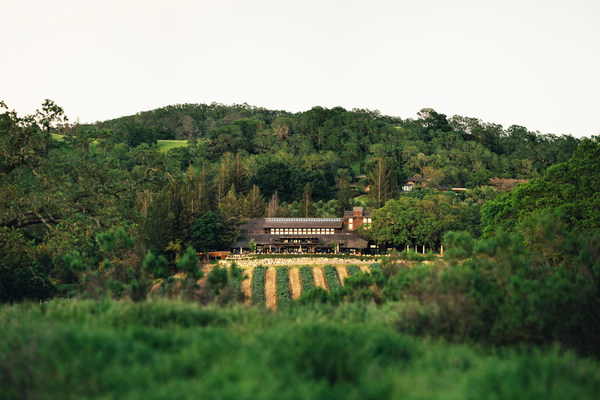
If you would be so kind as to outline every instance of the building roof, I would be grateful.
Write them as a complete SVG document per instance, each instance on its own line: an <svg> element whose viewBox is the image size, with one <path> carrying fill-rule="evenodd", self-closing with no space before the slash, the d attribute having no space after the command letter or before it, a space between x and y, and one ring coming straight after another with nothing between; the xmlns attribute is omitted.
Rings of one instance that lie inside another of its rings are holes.
<svg viewBox="0 0 600 400"><path fill-rule="evenodd" d="M341 228L343 221L341 218L265 218L262 227L265 228Z"/></svg>
<svg viewBox="0 0 600 400"><path fill-rule="evenodd" d="M427 180L419 175L420 174L417 174L413 176L409 178L408 178L407 182L426 182Z"/></svg>

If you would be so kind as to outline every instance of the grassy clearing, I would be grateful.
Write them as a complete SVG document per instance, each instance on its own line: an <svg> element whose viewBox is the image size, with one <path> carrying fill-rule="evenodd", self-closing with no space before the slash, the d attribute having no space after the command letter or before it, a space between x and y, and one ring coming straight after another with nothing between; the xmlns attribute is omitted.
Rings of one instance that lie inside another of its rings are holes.
<svg viewBox="0 0 600 400"><path fill-rule="evenodd" d="M311 307L290 307L285 312L269 313L259 308L201 308L194 304L164 301L137 303L128 302L55 300L45 304L24 304L0 308L0 323L3 328L0 354L2 398L8 400L24 398L51 399L108 398L131 399L197 399L199 394L208 399L432 399L567 399L595 399L600 389L600 363L554 348L525 350L476 348L430 340L423 340L399 333L393 327L398 314L395 308L361 304Z"/></svg>
<svg viewBox="0 0 600 400"><path fill-rule="evenodd" d="M158 140L158 145L159 151L163 152L164 153L174 148L187 146L189 141L185 140Z"/></svg>
<svg viewBox="0 0 600 400"><path fill-rule="evenodd" d="M157 144L159 151L164 153L174 148L188 146L188 140L157 140ZM64 135L58 134L51 134L53 138L58 141L62 141L64 139Z"/></svg>

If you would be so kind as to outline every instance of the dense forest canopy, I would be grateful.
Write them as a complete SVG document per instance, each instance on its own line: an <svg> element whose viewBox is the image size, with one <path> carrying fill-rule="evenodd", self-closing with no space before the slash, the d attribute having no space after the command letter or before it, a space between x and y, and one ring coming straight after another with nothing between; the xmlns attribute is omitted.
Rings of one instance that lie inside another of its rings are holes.
<svg viewBox="0 0 600 400"><path fill-rule="evenodd" d="M378 242L397 247L416 244L439 245L447 230L463 230L478 238L482 233L481 206L497 197L499 190L489 185L491 178L527 180L560 172L548 167L568 161L580 142L577 138L532 132L521 126L504 127L459 115L449 118L431 109L420 110L418 118L404 120L371 110L315 107L305 112L292 113L243 105L199 104L176 105L90 125L69 125L61 108L48 99L35 115L22 117L4 105L0 118L0 203L0 237L4 299L50 296L58 284L77 283L83 274L72 265L111 265L110 279L133 285L143 277L138 267L148 254L165 256L167 272L176 271L179 258L189 246L199 250L226 249L237 237L239 224L248 218L268 216L333 217L357 204L376 210L372 235ZM411 223L418 221L419 228L390 232L384 217L403 218L400 214L413 212ZM403 194L402 185L415 173L427 179L429 188ZM165 139L187 139L187 145L162 152L155 142ZM472 188L465 195L439 191L447 186ZM131 245L115 250L118 243L131 239ZM111 246L100 246L102 240L108 240Z"/></svg>

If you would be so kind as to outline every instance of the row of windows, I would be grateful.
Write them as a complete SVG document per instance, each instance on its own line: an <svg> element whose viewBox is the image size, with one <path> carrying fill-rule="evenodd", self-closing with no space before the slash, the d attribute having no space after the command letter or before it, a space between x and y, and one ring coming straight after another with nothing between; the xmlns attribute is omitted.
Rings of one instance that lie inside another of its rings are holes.
<svg viewBox="0 0 600 400"><path fill-rule="evenodd" d="M349 222L348 227L349 230L353 230L354 228L353 222L353 218L349 218ZM371 222L371 218L364 218L363 221L364 224L370 224Z"/></svg>
<svg viewBox="0 0 600 400"><path fill-rule="evenodd" d="M272 234L329 234L334 234L334 228L303 228L299 229L283 228L274 228L270 230L271 235Z"/></svg>

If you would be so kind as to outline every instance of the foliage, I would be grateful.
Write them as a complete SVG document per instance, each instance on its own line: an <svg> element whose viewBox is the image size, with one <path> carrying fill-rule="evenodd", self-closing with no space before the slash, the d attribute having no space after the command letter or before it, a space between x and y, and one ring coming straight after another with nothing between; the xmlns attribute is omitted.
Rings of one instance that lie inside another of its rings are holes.
<svg viewBox="0 0 600 400"><path fill-rule="evenodd" d="M490 235L497 226L512 229L532 213L545 211L560 214L568 228L586 230L600 228L600 198L597 193L600 182L600 137L595 137L591 139L584 139L573 154L573 157L564 163L554 165L546 170L542 177L521 185L514 190L501 196L494 201L485 204L482 211L486 234Z"/></svg>
<svg viewBox="0 0 600 400"><path fill-rule="evenodd" d="M444 236L443 243L447 250L445 251L444 256L446 259L453 260L463 260L469 258L473 253L474 244L475 244L474 240L468 232L460 231L455 232L447 232Z"/></svg>
<svg viewBox="0 0 600 400"><path fill-rule="evenodd" d="M143 271L148 274L153 276L155 278L166 278L168 275L167 266L168 262L166 258L162 255L156 256L149 250L144 259L142 266Z"/></svg>
<svg viewBox="0 0 600 400"><path fill-rule="evenodd" d="M305 293L309 292L309 291L315 287L314 284L314 278L312 272L312 268L308 266L302 266L301 268L300 266L300 271L302 286L302 292Z"/></svg>
<svg viewBox="0 0 600 400"><path fill-rule="evenodd" d="M182 254L177 263L178 269L197 279L201 278L203 274L202 270L199 267L198 261L199 261L196 251L192 246L188 246L186 250L183 255Z"/></svg>
<svg viewBox="0 0 600 400"><path fill-rule="evenodd" d="M211 398L313 399L318 398L496 398L595 399L600 388L598 360L582 358L554 347L533 350L474 348L430 339L422 340L398 332L389 314L398 315L394 310L360 305L346 305L338 309L324 305L292 309L283 313L266 313L256 309L200 307L194 304L174 301L157 301L141 303L110 301L93 302L60 300L42 304L26 304L1 308L0 321L3 327L3 340L0 346L0 365L11 365L0 377L4 398L121 398L176 397L184 399L197 398L197 392Z"/></svg>
<svg viewBox="0 0 600 400"><path fill-rule="evenodd" d="M263 265L259 265L254 268L252 279L252 305L265 305L265 287L266 269Z"/></svg>
<svg viewBox="0 0 600 400"><path fill-rule="evenodd" d="M205 252L217 248L220 242L223 230L222 224L217 221L217 217L215 213L211 211L209 211L195 222L192 228L192 242L195 247L201 251Z"/></svg>
<svg viewBox="0 0 600 400"><path fill-rule="evenodd" d="M388 243L401 249L406 246L421 245L438 246L441 242L443 234L460 225L459 216L459 211L462 205L454 195L438 194L428 194L421 199L410 196L406 196L390 200L381 208L373 212L373 221L369 229L371 237L381 243Z"/></svg>
<svg viewBox="0 0 600 400"><path fill-rule="evenodd" d="M349 275L353 275L359 272L360 272L360 268L357 266L359 265L351 264L347 266L348 274Z"/></svg>
<svg viewBox="0 0 600 400"><path fill-rule="evenodd" d="M286 265L281 267L277 268L276 273L277 284L278 296L278 309L283 309L288 307L290 303L289 277L289 269Z"/></svg>
<svg viewBox="0 0 600 400"><path fill-rule="evenodd" d="M337 289L341 286L337 272L336 268L331 265L327 265L323 267L323 268L328 285L330 291L338 290Z"/></svg>

